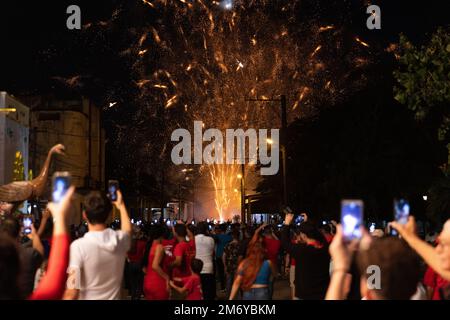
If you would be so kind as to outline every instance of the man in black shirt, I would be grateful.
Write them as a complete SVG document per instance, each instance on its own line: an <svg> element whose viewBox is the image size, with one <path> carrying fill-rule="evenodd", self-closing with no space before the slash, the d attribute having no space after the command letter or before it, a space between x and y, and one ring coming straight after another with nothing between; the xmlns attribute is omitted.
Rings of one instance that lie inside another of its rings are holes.
<svg viewBox="0 0 450 320"><path fill-rule="evenodd" d="M324 300L330 278L329 274L330 258L328 251L328 246L323 236L317 228L310 222L306 221L307 218L305 214L305 221L299 226L298 231L304 243L293 244L290 239L290 230L289 226L292 222L294 218L294 214L286 214L285 222L281 231L281 241L283 248L296 260L295 279L295 295L298 299L305 300Z"/></svg>

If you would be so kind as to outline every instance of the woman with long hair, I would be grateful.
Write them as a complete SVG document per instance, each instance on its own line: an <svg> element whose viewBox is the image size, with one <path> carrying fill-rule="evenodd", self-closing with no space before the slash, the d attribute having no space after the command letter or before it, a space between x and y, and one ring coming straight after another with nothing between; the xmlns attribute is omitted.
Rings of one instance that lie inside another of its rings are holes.
<svg viewBox="0 0 450 320"><path fill-rule="evenodd" d="M155 225L152 229L150 233L151 248L148 257L148 262L144 279L144 295L147 300L169 300L169 275L163 270L164 248L162 244L163 237L165 230L162 225Z"/></svg>
<svg viewBox="0 0 450 320"><path fill-rule="evenodd" d="M243 300L270 300L270 277L276 272L275 267L270 260L267 259L265 247L261 237L260 238L257 231L249 244L246 258L239 264L233 284L230 296L230 300L234 299L241 288L243 292Z"/></svg>

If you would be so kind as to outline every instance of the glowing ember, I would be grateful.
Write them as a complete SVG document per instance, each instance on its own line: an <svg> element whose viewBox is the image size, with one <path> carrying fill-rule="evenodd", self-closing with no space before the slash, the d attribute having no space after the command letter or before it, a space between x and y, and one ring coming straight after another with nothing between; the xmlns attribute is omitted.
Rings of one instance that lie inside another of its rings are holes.
<svg viewBox="0 0 450 320"><path fill-rule="evenodd" d="M369 47L369 45L365 42L361 40L357 37L355 37L355 40L362 45L366 47Z"/></svg>
<svg viewBox="0 0 450 320"><path fill-rule="evenodd" d="M323 47L320 45L318 45L311 55L311 58L315 56L314 55Z"/></svg>
<svg viewBox="0 0 450 320"><path fill-rule="evenodd" d="M330 25L328 26L320 27L319 30L319 32L322 32L334 29L334 26Z"/></svg>
<svg viewBox="0 0 450 320"><path fill-rule="evenodd" d="M332 25L311 25L298 19L299 0L287 1L280 7L267 0L255 1L208 1L200 0L192 1L142 0L146 10L157 11L158 16L165 17L137 34L132 51L137 61L134 66L137 74L135 81L143 105L164 105L167 111L178 110L185 113L185 128L189 128L194 120L201 120L211 128L223 130L230 128L279 128L281 122L278 103L250 101L250 99L272 99L286 94L290 109L288 121L301 117L307 117L315 114L317 106L324 102L328 104L340 99L344 88L359 88L365 81L357 77L348 77L348 71L335 62L336 52L329 49L340 50L343 35ZM214 193L214 202L218 217L225 220L240 210L240 194L233 190L240 190L240 182L236 174L240 172L240 165L204 165L199 172L208 174ZM354 53L351 57L356 64L363 66L371 61ZM168 132L181 125L167 120ZM158 69L148 69L156 56ZM246 166L246 179L255 170ZM366 43L355 37L357 44L369 47ZM254 186L247 182L245 188L250 192ZM331 87L330 75L333 80L333 91ZM329 29L337 32L326 33Z"/></svg>

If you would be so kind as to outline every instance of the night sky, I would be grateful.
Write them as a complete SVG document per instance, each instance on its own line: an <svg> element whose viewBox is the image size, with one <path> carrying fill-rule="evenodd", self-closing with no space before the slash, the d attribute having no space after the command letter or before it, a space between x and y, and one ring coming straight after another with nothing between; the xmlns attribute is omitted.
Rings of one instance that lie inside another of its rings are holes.
<svg viewBox="0 0 450 320"><path fill-rule="evenodd" d="M151 77L138 73L144 70L172 67L171 71L176 73L177 53L182 61L184 53L175 48L177 39L166 39L173 47L175 54L172 66L167 56L168 50L154 47L150 43L145 63L136 69L136 59L129 52L130 44L136 44L143 31L150 34L153 26L165 36L175 34L169 10L162 16L142 1L121 0L51 1L0 1L2 52L0 79L0 89L16 95L71 92L86 95L103 108L111 102L118 102L117 107L104 113L104 125L107 131L107 176L122 180L132 190L148 189L148 185L152 185L151 194L157 192L161 177L157 171L163 166L166 160L161 154L168 151L169 131L192 120L184 115L183 104L187 102L173 93L164 97L166 110L160 111L159 96L151 91L143 93L137 80ZM367 59L369 67L359 69L349 78L345 78L345 67L341 74L331 75L331 80L350 79L357 84L364 78L368 84L361 83L362 89L336 88L348 91L345 98L352 100L351 93L355 94L355 101L371 99L377 96L377 89L390 95L394 55L385 53L390 44L398 42L400 33L404 33L415 44L427 43L430 34L439 26L449 25L449 15L442 1L415 2L400 0L375 1L329 0L297 0L295 8L296 12L293 18L299 26L313 24L320 26L334 25L348 51L341 54L350 61L356 58ZM83 31L67 30L66 25L66 8L73 4L80 6ZM381 30L368 30L366 26L366 8L370 3L381 7ZM262 10L270 19L283 21L283 17L276 15L282 5L294 2L275 0L265 5ZM317 56L322 59L330 70L338 70L343 62L319 51ZM196 83L186 81L185 74L181 73L175 75L185 96L190 96L182 89ZM367 44L367 48L354 43L355 36ZM177 108L167 108L171 100L179 102ZM136 162L147 162L147 168L136 168ZM278 126L280 119L274 116L272 126ZM217 70L214 80L223 79ZM211 92L215 87L205 86L207 92ZM290 24L291 33L295 33L295 25ZM200 95L202 91L193 91L191 95ZM312 90L317 92L319 99L322 94L320 90ZM188 25L183 25L186 31L192 28ZM335 44L330 40L330 48Z"/></svg>
<svg viewBox="0 0 450 320"><path fill-rule="evenodd" d="M94 52L86 52L85 48L79 46L76 52L66 50L72 46L77 47L77 31L68 31L65 24L68 15L64 12L68 5L75 4L79 5L82 11L82 24L109 19L114 9L121 5L130 8L130 19L127 25L132 26L138 19L147 19L143 14L139 13L140 9L145 9L139 1L109 1L101 0L91 1L67 0L55 1L2 1L0 5L2 17L1 21L2 41L2 50L0 86L3 90L13 91L19 89L35 88L50 76L69 74L88 60L94 61L99 58L102 52L96 57ZM374 41L386 44L390 42L397 41L399 32L403 32L411 39L418 42L423 41L427 34L438 26L448 24L448 14L443 1L412 2L403 0L389 1L375 1L370 3L381 5L382 13L382 30L369 31L365 26L365 20L367 16L360 5L365 1L323 1L311 0L302 2L304 15L317 15L325 22L332 23L338 21L343 21L369 42ZM120 71L112 65L108 72ZM102 70L104 76L109 76L107 70ZM126 77L126 75L116 75L110 74L114 77ZM105 46L108 46L108 39L105 39Z"/></svg>

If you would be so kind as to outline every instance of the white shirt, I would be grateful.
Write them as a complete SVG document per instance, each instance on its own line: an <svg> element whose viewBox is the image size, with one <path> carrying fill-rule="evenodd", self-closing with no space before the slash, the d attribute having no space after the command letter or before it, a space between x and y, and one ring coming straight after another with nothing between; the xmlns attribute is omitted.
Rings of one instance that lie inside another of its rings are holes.
<svg viewBox="0 0 450 320"><path fill-rule="evenodd" d="M200 234L195 236L196 254L196 259L200 259L203 263L203 267L201 273L204 274L214 274L213 254L214 254L215 243L214 238Z"/></svg>
<svg viewBox="0 0 450 320"><path fill-rule="evenodd" d="M120 299L120 292L126 256L126 254L130 247L130 234L120 231L116 231L108 228L102 231L91 231L85 234L84 237L73 242L70 247L70 259L68 271L69 275L67 286L70 289L79 289L79 300L115 300Z"/></svg>

